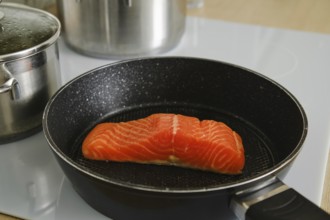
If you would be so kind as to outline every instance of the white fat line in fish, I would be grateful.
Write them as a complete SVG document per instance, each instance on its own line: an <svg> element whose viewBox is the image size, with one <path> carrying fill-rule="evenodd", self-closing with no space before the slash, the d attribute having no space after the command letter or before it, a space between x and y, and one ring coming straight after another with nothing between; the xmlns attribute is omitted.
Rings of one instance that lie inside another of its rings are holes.
<svg viewBox="0 0 330 220"><path fill-rule="evenodd" d="M172 134L172 138L171 143L174 143L174 139L177 132L179 128L178 116L176 115L173 116L172 125L172 129L173 127Z"/></svg>

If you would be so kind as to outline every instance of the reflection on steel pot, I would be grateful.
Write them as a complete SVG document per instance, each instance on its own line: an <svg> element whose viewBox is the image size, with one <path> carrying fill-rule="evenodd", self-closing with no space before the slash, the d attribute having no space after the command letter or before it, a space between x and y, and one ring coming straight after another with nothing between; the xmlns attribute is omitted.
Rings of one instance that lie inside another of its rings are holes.
<svg viewBox="0 0 330 220"><path fill-rule="evenodd" d="M74 49L87 55L102 57L110 57L114 58L125 57L130 57L149 54L153 54L166 51L174 47L179 41L184 31L186 10L186 0L180 0L97 0L64 1L59 0L58 5L60 17L64 27L64 34L66 42Z"/></svg>
<svg viewBox="0 0 330 220"><path fill-rule="evenodd" d="M27 136L41 129L41 121L43 109L51 95L57 90L60 85L59 59L58 50L56 42L60 34L60 24L57 18L46 12L23 5L8 3L1 3L0 10L3 15L0 21L1 34L0 35L0 136L0 143L10 142Z"/></svg>

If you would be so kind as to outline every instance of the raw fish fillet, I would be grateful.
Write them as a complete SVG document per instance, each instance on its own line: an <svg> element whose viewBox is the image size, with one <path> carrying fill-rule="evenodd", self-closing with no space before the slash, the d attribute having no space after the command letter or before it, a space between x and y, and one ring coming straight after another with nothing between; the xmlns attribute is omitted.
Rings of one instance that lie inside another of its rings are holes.
<svg viewBox="0 0 330 220"><path fill-rule="evenodd" d="M144 118L127 122L111 123L102 123L93 128L84 141L82 145L82 151L85 158L95 160L104 160L120 162L134 162L139 163L172 165L216 172L226 174L237 174L241 173L245 162L244 150L241 137L224 123L211 120L200 120L194 117L184 116L182 115L157 113Z"/></svg>

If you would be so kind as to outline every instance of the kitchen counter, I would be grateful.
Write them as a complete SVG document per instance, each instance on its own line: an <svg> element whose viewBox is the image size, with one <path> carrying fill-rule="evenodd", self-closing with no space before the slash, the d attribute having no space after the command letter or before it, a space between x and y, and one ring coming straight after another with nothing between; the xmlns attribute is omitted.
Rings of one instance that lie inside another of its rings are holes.
<svg viewBox="0 0 330 220"><path fill-rule="evenodd" d="M247 1L243 0L204 0L204 5L201 7L188 9L188 16L199 16L204 18L217 19L224 21L253 24L254 25L262 25L271 27L319 33L330 34L330 1L326 0L288 0L284 1L272 0L251 0ZM325 179L321 207L330 213L330 163L328 163ZM0 220L12 220L18 218L0 214Z"/></svg>
<svg viewBox="0 0 330 220"><path fill-rule="evenodd" d="M234 0L236 1L228 0L204 0L204 6L199 8L193 8L188 11L188 15L193 16L200 16L205 18L218 19L226 21L253 24L267 26L271 27L305 31L330 34L330 2L327 0L287 0L283 1L273 0Z"/></svg>

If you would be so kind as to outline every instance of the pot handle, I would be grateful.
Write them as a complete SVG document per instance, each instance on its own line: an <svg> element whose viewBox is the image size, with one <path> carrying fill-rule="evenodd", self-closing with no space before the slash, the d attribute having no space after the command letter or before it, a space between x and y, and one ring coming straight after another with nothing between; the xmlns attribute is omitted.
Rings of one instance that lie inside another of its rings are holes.
<svg viewBox="0 0 330 220"><path fill-rule="evenodd" d="M253 192L242 192L235 195L231 201L231 207L237 216L241 219L271 220L286 219L295 219L308 220L312 219L319 220L330 220L330 215L319 207L300 194L295 189L290 188L277 178L274 178L269 185L253 191Z"/></svg>
<svg viewBox="0 0 330 220"><path fill-rule="evenodd" d="M12 75L7 68L6 68L4 63L2 64L0 64L0 73L3 72L5 73L5 78L8 78L7 81L0 85L0 94L4 93L9 92L11 93L11 97L14 101L15 100L20 98L20 90L18 82Z"/></svg>

